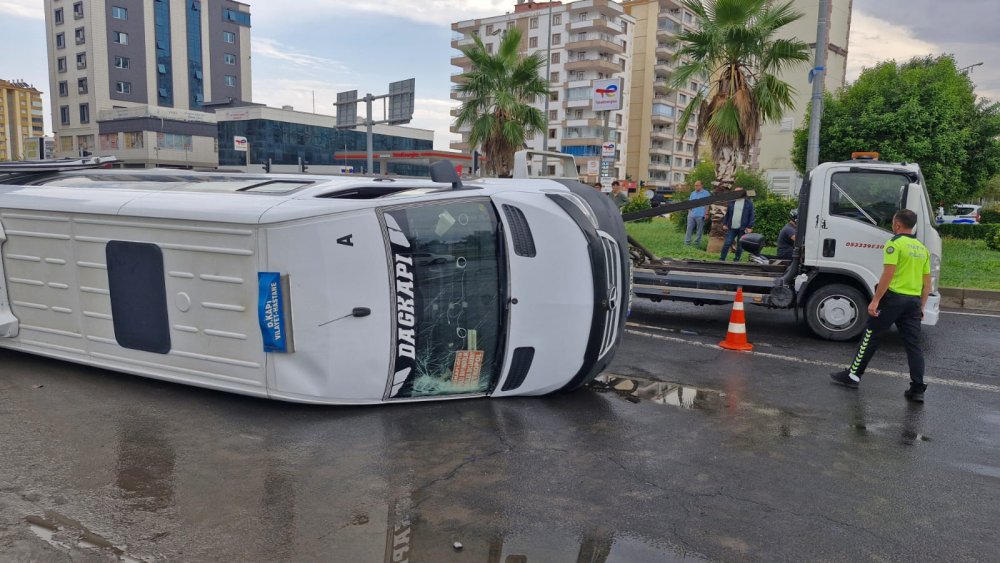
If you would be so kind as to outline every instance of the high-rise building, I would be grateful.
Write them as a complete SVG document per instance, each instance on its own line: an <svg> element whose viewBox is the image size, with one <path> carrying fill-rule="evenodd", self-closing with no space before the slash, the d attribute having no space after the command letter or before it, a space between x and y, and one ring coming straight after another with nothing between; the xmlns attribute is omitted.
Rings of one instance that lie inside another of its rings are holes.
<svg viewBox="0 0 1000 563"><path fill-rule="evenodd" d="M0 161L20 160L26 158L25 140L44 136L44 126L41 93L31 85L21 81L9 81L0 79Z"/></svg>
<svg viewBox="0 0 1000 563"><path fill-rule="evenodd" d="M680 47L677 37L683 30L695 30L698 25L696 17L675 0L625 0L624 9L635 21L633 56L631 76L627 166L626 173L637 181L646 181L647 187L669 188L685 182L695 163L697 111L693 115L684 131L677 129L679 118L688 104L707 83L705 76L675 88L671 83L674 71L682 61L677 54Z"/></svg>
<svg viewBox="0 0 1000 563"><path fill-rule="evenodd" d="M607 141L617 143L617 156L611 175L624 179L626 147L625 131L628 120L629 78L631 67L633 19L625 13L621 4L611 0L582 0L568 3L520 1L505 15L453 23L453 47L459 49L473 44L473 36L481 37L489 53L497 49L505 31L517 27L522 33L522 51L526 54L538 54L547 59L550 90L546 116L548 129L525 141L530 148L540 150L547 142L547 149L574 155L581 171L591 183L598 179L602 145ZM596 113L592 108L594 80L621 77L624 81L622 110ZM471 69L471 61L460 53L451 59L451 64L460 68L452 77L453 82L460 83L462 74ZM451 142L451 148L471 153L468 128L458 129L453 126L451 131L462 135L462 141ZM451 99L462 101L457 86L453 86ZM539 100L534 106L545 111L545 100ZM451 115L459 115L456 107Z"/></svg>
<svg viewBox="0 0 1000 563"><path fill-rule="evenodd" d="M217 160L215 117L204 110L218 104L237 105L251 100L250 17L248 4L226 0L44 0L48 48L51 103L59 157L93 153L118 156L126 166L216 166Z"/></svg>
<svg viewBox="0 0 1000 563"><path fill-rule="evenodd" d="M789 83L794 90L795 107L785 113L780 122L763 124L761 130L757 149L752 156L752 166L765 172L771 189L779 193L792 193L793 188L801 183L801 177L793 166L791 155L795 129L808 125L809 117L806 113L812 92L812 85L809 81L809 71L815 58L815 50L818 15L818 2L814 0L794 0L793 9L804 14L802 18L780 29L776 36L780 38L795 38L810 44L809 63L787 70L780 75L781 79ZM853 0L830 0L830 28L825 83L826 90L833 91L845 85L848 48ZM868 150L865 146L856 150ZM842 155L846 159L851 155Z"/></svg>

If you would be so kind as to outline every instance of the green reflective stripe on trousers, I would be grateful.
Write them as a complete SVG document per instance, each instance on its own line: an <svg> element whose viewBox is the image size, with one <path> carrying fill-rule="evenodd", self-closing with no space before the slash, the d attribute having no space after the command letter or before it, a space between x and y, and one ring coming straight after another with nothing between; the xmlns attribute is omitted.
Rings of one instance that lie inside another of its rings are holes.
<svg viewBox="0 0 1000 563"><path fill-rule="evenodd" d="M865 354L873 332L871 329L867 329L860 346L859 351L850 371L851 375L859 375L856 373Z"/></svg>

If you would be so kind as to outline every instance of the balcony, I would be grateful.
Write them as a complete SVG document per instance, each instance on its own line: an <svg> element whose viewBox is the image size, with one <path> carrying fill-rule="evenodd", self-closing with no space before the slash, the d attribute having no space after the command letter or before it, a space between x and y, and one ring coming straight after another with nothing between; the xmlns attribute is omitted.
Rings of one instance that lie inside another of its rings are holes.
<svg viewBox="0 0 1000 563"><path fill-rule="evenodd" d="M620 24L615 23L609 19L604 17L595 17L591 18L571 21L568 26L569 32L586 32L590 31L597 32L602 32L612 34L617 34L621 32Z"/></svg>
<svg viewBox="0 0 1000 563"><path fill-rule="evenodd" d="M618 54L624 54L625 50L620 39L615 36L604 33L580 33L571 35L564 47L568 50L598 50L609 53Z"/></svg>
<svg viewBox="0 0 1000 563"><path fill-rule="evenodd" d="M467 57L463 55L459 55L451 58L450 63L452 66L456 66L464 68L471 66L471 60Z"/></svg>
<svg viewBox="0 0 1000 563"><path fill-rule="evenodd" d="M449 144L449 149L453 150L461 151L468 154L470 147L468 142L464 140L460 141L451 141Z"/></svg>
<svg viewBox="0 0 1000 563"><path fill-rule="evenodd" d="M580 70L584 71L589 70L593 70L610 74L621 73L623 70L620 64L617 64L608 58L592 57L579 57L574 59L570 59L565 65L565 69L570 72Z"/></svg>
<svg viewBox="0 0 1000 563"><path fill-rule="evenodd" d="M682 32L682 25L674 20L660 17L657 29L657 40L661 42L671 42L675 40L677 36Z"/></svg>
<svg viewBox="0 0 1000 563"><path fill-rule="evenodd" d="M475 29L479 27L479 20L472 19L474 20L467 20L458 22L452 24L452 30L455 31L470 30Z"/></svg>
<svg viewBox="0 0 1000 563"><path fill-rule="evenodd" d="M606 141L602 137L598 136L594 136L592 137L583 137L563 138L559 143L563 146L582 146L601 145Z"/></svg>
<svg viewBox="0 0 1000 563"><path fill-rule="evenodd" d="M598 118L593 118L569 119L565 122L566 127L594 127L603 128L604 123L603 118Z"/></svg>
<svg viewBox="0 0 1000 563"><path fill-rule="evenodd" d="M674 121L674 116L661 113L653 113L651 116L651 122L655 124L672 124Z"/></svg>
<svg viewBox="0 0 1000 563"><path fill-rule="evenodd" d="M650 134L650 139L672 140L674 136L672 130L666 129L653 129Z"/></svg>
<svg viewBox="0 0 1000 563"><path fill-rule="evenodd" d="M582 0L569 3L568 5L571 16L583 12L595 12L602 15L614 17L622 15L624 11L623 7L618 2L614 2L610 0Z"/></svg>
<svg viewBox="0 0 1000 563"><path fill-rule="evenodd" d="M467 79L465 76L465 69L460 71L456 71L451 74L450 81L454 83L464 83Z"/></svg>
<svg viewBox="0 0 1000 563"><path fill-rule="evenodd" d="M672 152L668 146L650 146L649 152L651 155L672 156Z"/></svg>
<svg viewBox="0 0 1000 563"><path fill-rule="evenodd" d="M661 96L669 94L672 90L669 81L665 79L658 79L654 81L654 93Z"/></svg>
<svg viewBox="0 0 1000 563"><path fill-rule="evenodd" d="M461 38L456 38L451 41L451 47L455 49L459 49L463 47L466 47L474 45L474 39L471 37L463 37Z"/></svg>
<svg viewBox="0 0 1000 563"><path fill-rule="evenodd" d="M659 43L655 49L656 57L669 60L675 56L679 48L677 44L673 42L668 43Z"/></svg>
<svg viewBox="0 0 1000 563"><path fill-rule="evenodd" d="M670 164L665 162L658 162L650 161L648 167L649 171L660 171L667 172L671 170Z"/></svg>
<svg viewBox="0 0 1000 563"><path fill-rule="evenodd" d="M654 65L654 69L656 72L657 76L661 76L665 77L670 75L675 71L677 64L668 59L657 59Z"/></svg>
<svg viewBox="0 0 1000 563"><path fill-rule="evenodd" d="M565 106L568 108L589 108L592 102L591 98L587 98L575 99L570 99L566 100Z"/></svg>

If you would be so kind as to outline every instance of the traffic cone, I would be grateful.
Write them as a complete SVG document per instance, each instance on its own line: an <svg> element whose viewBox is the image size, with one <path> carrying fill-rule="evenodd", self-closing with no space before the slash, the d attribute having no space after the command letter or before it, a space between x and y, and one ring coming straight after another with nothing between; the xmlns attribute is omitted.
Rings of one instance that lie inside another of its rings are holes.
<svg viewBox="0 0 1000 563"><path fill-rule="evenodd" d="M748 343L746 333L746 328L742 287L739 287L736 294L727 335L725 340L719 344L723 349L742 351L749 351L753 349L752 344Z"/></svg>

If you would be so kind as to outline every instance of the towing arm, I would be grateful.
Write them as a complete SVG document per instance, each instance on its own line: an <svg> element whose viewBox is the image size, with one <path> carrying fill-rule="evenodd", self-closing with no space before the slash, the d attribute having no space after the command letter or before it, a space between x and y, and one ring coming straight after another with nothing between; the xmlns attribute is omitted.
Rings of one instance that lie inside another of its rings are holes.
<svg viewBox="0 0 1000 563"><path fill-rule="evenodd" d="M629 222L667 214L676 211L682 211L719 203L724 203L755 196L755 191L736 190L715 194L705 198L674 203L664 204L654 208L642 210L622 215L623 222ZM632 237L628 235L628 241L634 250L642 254L646 260L655 261L659 258Z"/></svg>
<svg viewBox="0 0 1000 563"><path fill-rule="evenodd" d="M718 203L726 203L749 197L755 197L755 191L735 190L712 195L707 198L686 201L675 203L663 204L655 208L647 209L625 214L622 217L623 221L628 222L667 214L676 211L682 211L696 208Z"/></svg>

